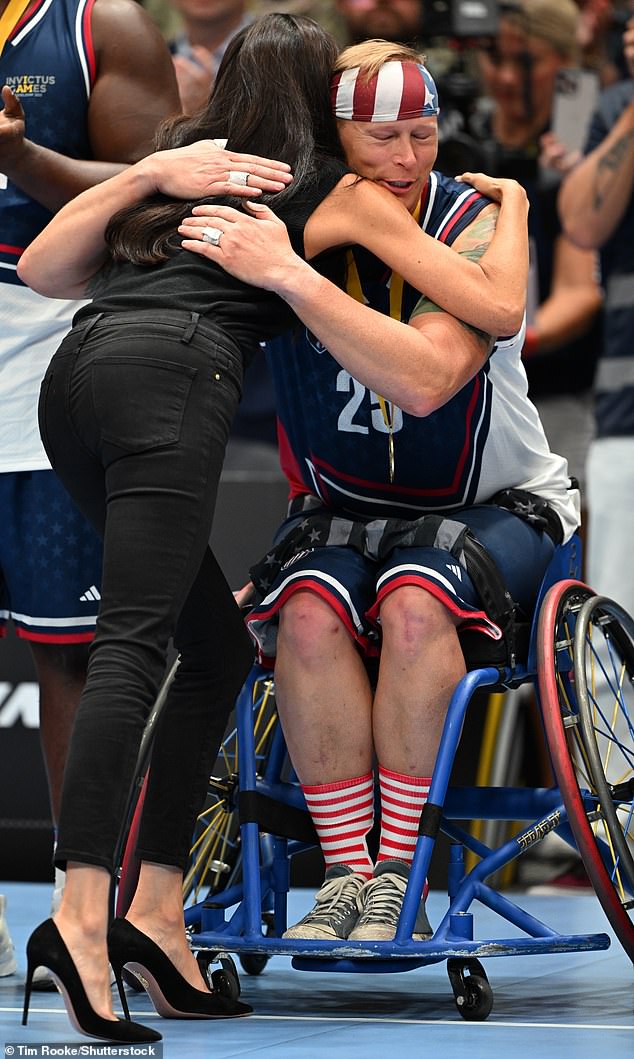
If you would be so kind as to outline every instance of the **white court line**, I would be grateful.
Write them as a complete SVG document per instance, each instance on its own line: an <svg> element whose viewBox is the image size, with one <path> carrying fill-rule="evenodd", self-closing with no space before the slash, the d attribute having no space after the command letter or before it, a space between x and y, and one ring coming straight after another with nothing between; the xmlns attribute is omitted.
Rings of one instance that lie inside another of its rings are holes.
<svg viewBox="0 0 634 1059"><path fill-rule="evenodd" d="M634 1024L604 1024L529 1022L486 1020L482 1022L459 1019L409 1019L351 1016L305 1016L252 1014L247 1021L286 1021L332 1023L351 1023L405 1025L445 1025L454 1027L465 1026L541 1029L608 1030L618 1031L623 1030L634 1030ZM64 1008L29 1008L29 1016L40 1013L66 1015ZM131 1018L146 1020L160 1017L154 1012L130 1010ZM0 1007L0 1013L22 1013L22 1007Z"/></svg>
<svg viewBox="0 0 634 1059"><path fill-rule="evenodd" d="M486 1020L482 1022L460 1019L458 1021L449 1019L407 1019L351 1016L346 1017L252 1015L250 1019L281 1021L336 1022L345 1023L349 1022L378 1024L425 1025L469 1026L540 1029L616 1030L634 1030L634 1025L567 1023L527 1022L511 1022Z"/></svg>

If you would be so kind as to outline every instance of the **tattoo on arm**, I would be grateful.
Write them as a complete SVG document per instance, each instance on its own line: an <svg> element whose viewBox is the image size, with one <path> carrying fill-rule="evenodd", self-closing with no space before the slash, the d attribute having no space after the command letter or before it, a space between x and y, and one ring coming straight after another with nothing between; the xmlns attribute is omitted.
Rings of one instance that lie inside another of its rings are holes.
<svg viewBox="0 0 634 1059"><path fill-rule="evenodd" d="M471 247L462 249L458 251L460 255L474 261L481 259L488 248L490 238L495 227L495 218L482 218L479 235L480 239L485 235L486 241L478 241L478 234L475 230L478 221L468 229L474 236L474 243ZM445 313L444 309L423 295L415 306L410 316L410 320L419 315L430 313ZM494 338L480 329L457 318L463 328L476 336L483 347L490 353L495 343Z"/></svg>
<svg viewBox="0 0 634 1059"><path fill-rule="evenodd" d="M601 210L612 188L614 181L619 178L619 171L629 151L634 134L634 130L630 130L619 139L597 163L593 192L593 208L597 213Z"/></svg>

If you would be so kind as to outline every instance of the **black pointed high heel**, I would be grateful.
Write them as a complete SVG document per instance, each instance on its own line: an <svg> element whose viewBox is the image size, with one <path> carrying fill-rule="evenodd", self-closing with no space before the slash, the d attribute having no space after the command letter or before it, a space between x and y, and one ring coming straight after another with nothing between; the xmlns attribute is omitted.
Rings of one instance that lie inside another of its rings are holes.
<svg viewBox="0 0 634 1059"><path fill-rule="evenodd" d="M89 1001L73 960L53 920L48 919L35 929L27 943L27 970L22 1025L27 1024L33 974L37 966L43 966L50 972L60 989L70 1021L77 1031L91 1037L113 1042L130 1043L146 1043L160 1041L163 1037L156 1031L129 1020L108 1020L96 1014Z"/></svg>
<svg viewBox="0 0 634 1059"><path fill-rule="evenodd" d="M158 1014L165 1018L203 1019L237 1017L249 1014L253 1011L249 1005L216 992L206 992L196 989L187 982L158 945L124 918L117 918L112 922L108 937L109 959L118 982L124 967L134 973L148 993Z"/></svg>

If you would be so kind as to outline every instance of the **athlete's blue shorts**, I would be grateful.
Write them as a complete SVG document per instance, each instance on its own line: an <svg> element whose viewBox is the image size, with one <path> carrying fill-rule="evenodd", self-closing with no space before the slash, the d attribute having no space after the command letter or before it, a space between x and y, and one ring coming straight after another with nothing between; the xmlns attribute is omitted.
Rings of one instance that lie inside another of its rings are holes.
<svg viewBox="0 0 634 1059"><path fill-rule="evenodd" d="M0 510L2 517L0 528L0 636L6 635L7 621L12 619L18 636L31 641L66 644L90 641L94 636L101 584L102 541L75 506L52 470L37 471L0 473Z"/></svg>
<svg viewBox="0 0 634 1059"><path fill-rule="evenodd" d="M316 593L333 608L363 653L369 657L380 652L380 604L389 593L404 585L417 586L438 598L456 618L459 628L469 628L495 639L501 639L501 629L487 614L467 570L447 551L432 547L395 548L386 559L375 562L349 546L325 546L303 551L289 560L269 588L265 597L250 613L247 619L249 628L257 643L262 664L272 664L276 653L279 610L294 592L303 589ZM493 558L509 592L525 617L530 619L544 573L553 553L554 543L546 533L535 529L527 522L506 510L483 504L451 512L451 518L467 525Z"/></svg>

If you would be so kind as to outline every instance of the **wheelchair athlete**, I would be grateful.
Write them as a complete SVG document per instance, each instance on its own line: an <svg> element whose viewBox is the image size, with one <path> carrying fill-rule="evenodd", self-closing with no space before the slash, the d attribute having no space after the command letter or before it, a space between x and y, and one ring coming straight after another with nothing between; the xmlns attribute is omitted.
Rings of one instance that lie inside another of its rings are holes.
<svg viewBox="0 0 634 1059"><path fill-rule="evenodd" d="M349 310L337 301L337 292L295 256L274 225L203 206L201 223L230 227L233 240L224 242L223 266L241 276L246 269L286 299L307 327L267 346L276 389L282 466L290 482L291 506L272 552L251 572L259 596L248 620L263 660L275 665L276 699L289 751L321 843L327 873L313 909L284 936L303 939L384 940L394 936L449 699L466 668L458 632L466 628L496 639L502 628L465 565L464 541L473 535L485 546L522 617L530 619L539 585L557 540L568 540L578 523L578 493L569 484L566 459L551 453L535 408L527 397L527 381L520 357L524 333L496 342L458 323L362 250L348 256L347 293L431 338L452 326L455 363L440 363L419 349L409 365L400 358L403 342L395 327L394 360L374 362L371 326L358 357L345 341ZM437 98L432 81L422 117L412 118L413 71L422 57L400 45L372 41L343 50L337 64L331 97L349 167L398 196L425 229L466 255L480 256L494 231L486 202L471 189L432 170L437 150ZM381 829L377 863L370 858L366 838L373 824L376 766L380 790ZM416 940L431 934L423 899L413 933ZM376 688L371 684L364 661L380 655Z"/></svg>

